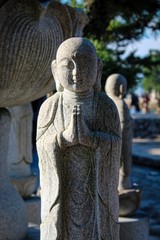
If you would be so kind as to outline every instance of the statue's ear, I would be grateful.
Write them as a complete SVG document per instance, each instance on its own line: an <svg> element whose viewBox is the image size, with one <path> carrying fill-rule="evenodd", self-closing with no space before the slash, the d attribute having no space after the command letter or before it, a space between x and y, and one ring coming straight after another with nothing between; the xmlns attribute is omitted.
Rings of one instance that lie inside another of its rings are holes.
<svg viewBox="0 0 160 240"><path fill-rule="evenodd" d="M101 90L101 83L102 71L103 65L102 60L98 58L97 61L97 74L96 83L95 81L94 89L96 92L100 92Z"/></svg>
<svg viewBox="0 0 160 240"><path fill-rule="evenodd" d="M125 88L123 84L120 84L119 87L119 96L123 97L125 93Z"/></svg>
<svg viewBox="0 0 160 240"><path fill-rule="evenodd" d="M60 92L64 90L63 86L61 85L58 79L57 72L57 65L56 60L53 60L51 64L51 68L54 79L55 80L56 88L57 91Z"/></svg>
<svg viewBox="0 0 160 240"><path fill-rule="evenodd" d="M54 79L56 78L56 60L53 60L51 64L51 68Z"/></svg>

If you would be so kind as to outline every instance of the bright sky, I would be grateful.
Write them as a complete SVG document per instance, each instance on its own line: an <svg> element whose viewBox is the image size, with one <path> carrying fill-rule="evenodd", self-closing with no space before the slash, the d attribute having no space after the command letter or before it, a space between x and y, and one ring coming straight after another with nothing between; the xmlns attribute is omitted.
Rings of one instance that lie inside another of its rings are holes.
<svg viewBox="0 0 160 240"><path fill-rule="evenodd" d="M151 35L147 37L145 37L141 40L134 42L133 43L128 45L126 53L127 54L131 51L135 50L136 49L137 49L136 54L136 56L140 56L142 57L148 54L149 52L149 50L159 50L160 52L160 34L155 38L152 33L152 35Z"/></svg>

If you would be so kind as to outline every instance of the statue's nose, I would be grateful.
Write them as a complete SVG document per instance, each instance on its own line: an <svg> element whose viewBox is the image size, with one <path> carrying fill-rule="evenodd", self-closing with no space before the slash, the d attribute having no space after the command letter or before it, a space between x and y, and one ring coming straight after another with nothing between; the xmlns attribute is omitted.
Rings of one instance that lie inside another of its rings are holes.
<svg viewBox="0 0 160 240"><path fill-rule="evenodd" d="M77 70L75 66L74 69L72 71L72 75L75 76L77 72Z"/></svg>
<svg viewBox="0 0 160 240"><path fill-rule="evenodd" d="M76 81L77 70L77 66L74 60L72 60L73 64L73 68L72 72L73 80Z"/></svg>

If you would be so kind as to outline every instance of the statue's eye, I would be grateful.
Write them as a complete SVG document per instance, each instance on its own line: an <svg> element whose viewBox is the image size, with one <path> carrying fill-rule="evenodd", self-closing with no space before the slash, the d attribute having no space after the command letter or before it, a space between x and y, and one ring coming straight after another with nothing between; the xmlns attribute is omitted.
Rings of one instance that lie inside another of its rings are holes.
<svg viewBox="0 0 160 240"><path fill-rule="evenodd" d="M71 61L67 61L69 62L63 62L63 64L61 64L61 69L64 70L73 70L74 66L73 62Z"/></svg>
<svg viewBox="0 0 160 240"><path fill-rule="evenodd" d="M69 61L68 63L68 67L71 71L72 69L73 71L74 65L72 61Z"/></svg>

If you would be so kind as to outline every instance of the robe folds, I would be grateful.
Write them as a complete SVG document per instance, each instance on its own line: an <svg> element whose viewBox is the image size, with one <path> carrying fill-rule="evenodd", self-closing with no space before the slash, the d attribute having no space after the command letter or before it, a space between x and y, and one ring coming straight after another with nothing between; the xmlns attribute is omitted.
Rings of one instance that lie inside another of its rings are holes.
<svg viewBox="0 0 160 240"><path fill-rule="evenodd" d="M41 194L41 240L119 240L119 226L118 222L119 208L118 184L119 172L119 166L121 151L121 138L119 117L116 106L110 98L102 93L96 93L86 100L81 100L79 104L82 105L82 110L87 127L94 132L94 136L93 143L91 147L84 146L79 144L69 147L65 147L61 138L62 132L66 129L69 124L72 106L72 101L67 103L64 98L63 92L57 92L43 103L39 113L37 129L37 147L39 159ZM91 110L87 111L88 106Z"/></svg>

